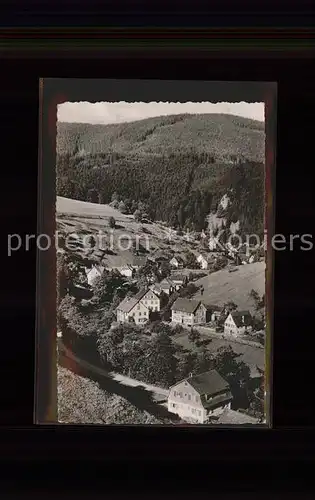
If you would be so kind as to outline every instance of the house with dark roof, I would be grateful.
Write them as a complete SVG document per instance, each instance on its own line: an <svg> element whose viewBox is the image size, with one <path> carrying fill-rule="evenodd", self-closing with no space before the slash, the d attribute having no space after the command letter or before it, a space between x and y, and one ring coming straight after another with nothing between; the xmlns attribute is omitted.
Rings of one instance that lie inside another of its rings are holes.
<svg viewBox="0 0 315 500"><path fill-rule="evenodd" d="M183 286L187 284L188 280L188 278L185 274L171 273L171 274L169 277L169 278L173 283L175 285L175 289L178 290Z"/></svg>
<svg viewBox="0 0 315 500"><path fill-rule="evenodd" d="M224 380L216 370L212 370L195 376L191 376L170 387L168 399L168 411L179 415L183 420L194 423L207 423L211 417L219 416L223 411L231 407L232 396L229 384Z"/></svg>
<svg viewBox="0 0 315 500"><path fill-rule="evenodd" d="M160 311L160 300L158 296L150 289L143 289L135 295L131 297L126 297L118 306L116 310L118 322L129 322L133 321L137 324L142 324L147 322L151 311Z"/></svg>
<svg viewBox="0 0 315 500"><path fill-rule="evenodd" d="M246 310L244 311L236 311L230 312L225 321L224 326L224 334L228 336L238 336L243 334L252 330L252 318L250 312Z"/></svg>
<svg viewBox="0 0 315 500"><path fill-rule="evenodd" d="M171 308L171 314L172 312L171 320L172 322L186 326L192 326L195 324L202 324L206 322L206 318L207 310L203 303L199 301L183 298L178 298L174 303Z"/></svg>
<svg viewBox="0 0 315 500"><path fill-rule="evenodd" d="M207 310L207 319L210 321L217 321L220 317L222 313L224 308L221 306L216 305L203 302Z"/></svg>
<svg viewBox="0 0 315 500"><path fill-rule="evenodd" d="M185 264L185 262L183 258L179 255L175 255L171 258L170 263L170 264L173 268L180 269L184 268Z"/></svg>
<svg viewBox="0 0 315 500"><path fill-rule="evenodd" d="M172 294L175 290L175 286L173 282L167 278L166 278L159 283L155 283L150 286L150 289L159 296L160 296L162 292L163 292L168 295Z"/></svg>

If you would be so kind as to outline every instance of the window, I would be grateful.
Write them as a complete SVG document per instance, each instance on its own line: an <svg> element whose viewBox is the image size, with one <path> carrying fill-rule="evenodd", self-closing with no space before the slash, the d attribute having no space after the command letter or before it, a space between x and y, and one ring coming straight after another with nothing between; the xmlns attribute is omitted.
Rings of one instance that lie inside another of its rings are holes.
<svg viewBox="0 0 315 500"><path fill-rule="evenodd" d="M139 316L141 316L141 311L139 311Z"/></svg>
<svg viewBox="0 0 315 500"><path fill-rule="evenodd" d="M171 406L173 407L171 408L176 408L176 404L174 403L173 402Z"/></svg>
<svg viewBox="0 0 315 500"><path fill-rule="evenodd" d="M146 311L144 311L143 313L144 317L146 315Z"/></svg>

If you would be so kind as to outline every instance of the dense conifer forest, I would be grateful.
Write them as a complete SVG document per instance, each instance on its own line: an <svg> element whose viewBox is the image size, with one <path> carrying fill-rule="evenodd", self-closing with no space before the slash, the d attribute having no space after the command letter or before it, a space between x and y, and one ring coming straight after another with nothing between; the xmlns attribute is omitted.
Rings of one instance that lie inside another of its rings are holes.
<svg viewBox="0 0 315 500"><path fill-rule="evenodd" d="M228 224L239 220L241 231L262 235L264 214L264 123L229 115L177 115L147 119L134 122L115 125L99 125L59 123L57 139L57 195L80 200L102 203L120 202L116 207L127 213L134 213L140 202L150 220L162 220L175 227L199 230L207 228L206 218L211 211L216 212L220 199L227 193L231 201L224 214Z"/></svg>

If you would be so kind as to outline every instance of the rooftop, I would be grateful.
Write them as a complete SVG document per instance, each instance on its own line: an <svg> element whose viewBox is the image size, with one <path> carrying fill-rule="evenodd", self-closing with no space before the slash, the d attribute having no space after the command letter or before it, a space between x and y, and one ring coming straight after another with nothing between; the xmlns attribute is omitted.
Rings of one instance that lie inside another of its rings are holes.
<svg viewBox="0 0 315 500"><path fill-rule="evenodd" d="M128 313L131 311L144 296L149 290L148 289L144 288L143 288L135 295L131 297L127 297L118 305L117 310L124 311L122 312ZM153 294L154 292L151 288L150 290Z"/></svg>
<svg viewBox="0 0 315 500"><path fill-rule="evenodd" d="M189 313L194 313L196 309L197 309L201 302L200 301L192 300L184 298L178 298L174 303L171 308L171 310L184 312Z"/></svg>
<svg viewBox="0 0 315 500"><path fill-rule="evenodd" d="M228 382L223 379L219 373L215 370L210 370L199 375L187 378L187 382L201 395L208 395L217 394L223 391L230 389Z"/></svg>
<svg viewBox="0 0 315 500"><path fill-rule="evenodd" d="M232 317L237 327L238 326L239 327L243 325L249 325L251 321L251 316L248 310L243 310L245 311L235 311L231 312ZM244 321L243 323L243 319L244 317Z"/></svg>
<svg viewBox="0 0 315 500"><path fill-rule="evenodd" d="M94 265L90 268L86 268L86 273L87 275L92 271L94 270L101 274L102 274L105 268L102 266L98 265Z"/></svg>
<svg viewBox="0 0 315 500"><path fill-rule="evenodd" d="M159 284L161 288L167 288L174 285L174 283L168 278L164 278Z"/></svg>
<svg viewBox="0 0 315 500"><path fill-rule="evenodd" d="M201 397L202 404L204 408L208 410L212 410L214 409L222 406L222 403L226 404L232 401L233 397L231 392L226 390L225 389L226 392L214 396L209 400L208 401L205 397Z"/></svg>
<svg viewBox="0 0 315 500"><path fill-rule="evenodd" d="M139 299L137 299L134 297L127 297L118 305L117 310L119 310L123 312L128 313L132 310L139 301Z"/></svg>

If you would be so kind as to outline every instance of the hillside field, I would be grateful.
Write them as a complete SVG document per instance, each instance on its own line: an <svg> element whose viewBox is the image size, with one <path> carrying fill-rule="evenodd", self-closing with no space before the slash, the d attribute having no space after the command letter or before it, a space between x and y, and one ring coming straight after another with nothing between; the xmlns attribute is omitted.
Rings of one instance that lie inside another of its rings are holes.
<svg viewBox="0 0 315 500"><path fill-rule="evenodd" d="M248 310L253 311L254 305L248 295L252 289L256 290L261 297L265 292L265 271L266 267L265 262L258 262L239 266L235 272L230 272L226 269L221 270L210 274L196 281L196 285L203 285L204 289L204 293L201 298L200 292L196 294L195 298L201 299L206 303L222 306L229 301L235 302L240 310Z"/></svg>
<svg viewBox="0 0 315 500"><path fill-rule="evenodd" d="M78 236L76 253L82 257L89 256L90 260L95 260L102 263L105 267L118 266L129 262L132 256L130 252L123 249L125 245L123 241L126 237L131 242L137 242L150 253L156 250L167 252L174 251L181 253L188 250L198 255L198 242L188 242L161 223L137 223L131 215L125 215L110 206L70 199L57 196L56 213L57 229L65 235L75 232ZM113 254L109 255L96 247L92 250L88 247L82 248L82 240L85 235L96 235L100 232L105 236L100 239L102 245L112 244ZM116 228L112 231L109 226L109 219L112 215L116 221Z"/></svg>
<svg viewBox="0 0 315 500"><path fill-rule="evenodd" d="M112 216L117 220L128 223L130 218L117 210L108 205L80 201L59 196L57 196L56 207L56 214L67 214L73 216L77 215L80 216L94 216L92 217L98 216L104 218L108 218Z"/></svg>

